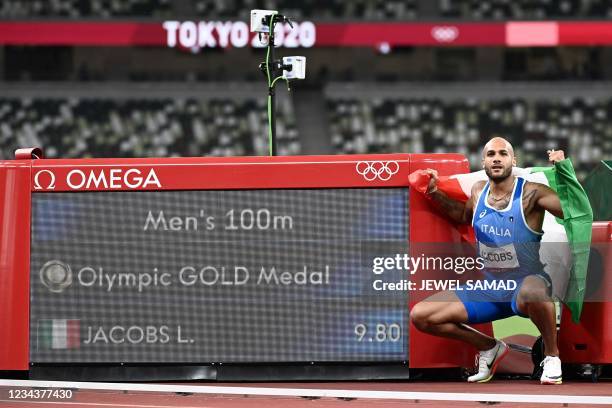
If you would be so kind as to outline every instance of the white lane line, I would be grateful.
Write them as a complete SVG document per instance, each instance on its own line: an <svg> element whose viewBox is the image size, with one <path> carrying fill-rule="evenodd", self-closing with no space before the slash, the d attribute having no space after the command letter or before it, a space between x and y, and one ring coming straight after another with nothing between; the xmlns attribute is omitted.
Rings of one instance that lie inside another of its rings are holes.
<svg viewBox="0 0 612 408"><path fill-rule="evenodd" d="M0 380L0 386L21 387L58 388L133 391L156 392L179 392L203 394L250 395L316 397L345 398L389 399L408 400L467 401L513 402L530 403L555 403L568 404L572 403L591 404L612 404L612 396L554 395L522 394L464 393L420 392L394 391L325 389L299 388L272 388L188 385L115 383L47 381L27 380Z"/></svg>

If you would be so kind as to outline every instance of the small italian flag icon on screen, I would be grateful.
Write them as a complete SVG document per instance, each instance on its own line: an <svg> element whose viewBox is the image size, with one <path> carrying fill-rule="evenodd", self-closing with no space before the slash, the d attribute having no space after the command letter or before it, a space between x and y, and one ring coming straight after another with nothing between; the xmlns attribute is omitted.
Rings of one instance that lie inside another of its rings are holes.
<svg viewBox="0 0 612 408"><path fill-rule="evenodd" d="M79 348L80 344L80 320L72 319L47 319L38 321L38 349L66 349Z"/></svg>

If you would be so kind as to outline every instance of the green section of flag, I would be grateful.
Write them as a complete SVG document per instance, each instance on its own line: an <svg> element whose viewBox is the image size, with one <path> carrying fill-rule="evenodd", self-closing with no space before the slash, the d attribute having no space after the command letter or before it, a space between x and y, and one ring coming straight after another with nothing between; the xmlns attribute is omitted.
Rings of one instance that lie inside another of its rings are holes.
<svg viewBox="0 0 612 408"><path fill-rule="evenodd" d="M38 329L37 333L38 339L38 349L52 349L52 340L53 340L52 336L53 320L38 320Z"/></svg>
<svg viewBox="0 0 612 408"><path fill-rule="evenodd" d="M568 285L565 298L561 299L570 310L574 322L579 322L584 299L592 230L593 214L587 195L577 179L570 158L555 163L554 168L533 168L532 172L542 171L545 175L551 188L557 192L560 200L564 215L562 222L566 232L573 258Z"/></svg>

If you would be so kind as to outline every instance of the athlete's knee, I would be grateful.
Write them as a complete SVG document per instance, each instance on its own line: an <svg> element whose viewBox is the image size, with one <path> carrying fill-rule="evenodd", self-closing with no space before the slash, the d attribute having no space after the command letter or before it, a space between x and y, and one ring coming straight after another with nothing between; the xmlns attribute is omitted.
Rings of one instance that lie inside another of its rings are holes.
<svg viewBox="0 0 612 408"><path fill-rule="evenodd" d="M411 311L410 316L411 319L416 328L424 332L432 332L437 331L438 326L453 320L448 315L441 304L437 308L432 306L431 302L428 303L424 302L415 305Z"/></svg>
<svg viewBox="0 0 612 408"><path fill-rule="evenodd" d="M422 330L425 328L427 319L427 314L424 309L421 303L417 303L412 309L410 313L410 319L417 329Z"/></svg>
<svg viewBox="0 0 612 408"><path fill-rule="evenodd" d="M518 296L516 304L520 312L526 315L530 315L534 309L539 310L554 310L555 306L550 297L546 291L539 291L536 290L527 292L524 296Z"/></svg>
<svg viewBox="0 0 612 408"><path fill-rule="evenodd" d="M543 302L550 302L551 300L550 296L546 287L540 286L536 286L522 287L517 297L517 303L521 304L525 304Z"/></svg>
<svg viewBox="0 0 612 408"><path fill-rule="evenodd" d="M433 323L432 317L433 313L432 313L431 309L422 303L417 303L412 309L410 313L410 318L415 327L421 331L429 331Z"/></svg>

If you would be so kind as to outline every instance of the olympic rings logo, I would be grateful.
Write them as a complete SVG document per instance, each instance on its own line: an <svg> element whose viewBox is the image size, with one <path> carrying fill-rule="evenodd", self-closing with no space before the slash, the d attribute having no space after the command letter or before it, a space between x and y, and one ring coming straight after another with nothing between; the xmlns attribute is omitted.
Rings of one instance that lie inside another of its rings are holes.
<svg viewBox="0 0 612 408"><path fill-rule="evenodd" d="M356 164L356 171L368 181L373 181L377 179L383 181L387 181L399 171L399 163L396 161L381 162L383 161L361 161Z"/></svg>
<svg viewBox="0 0 612 408"><path fill-rule="evenodd" d="M432 28L431 33L432 37L439 42L452 42L457 39L459 35L459 31L457 27L451 26L437 26Z"/></svg>

